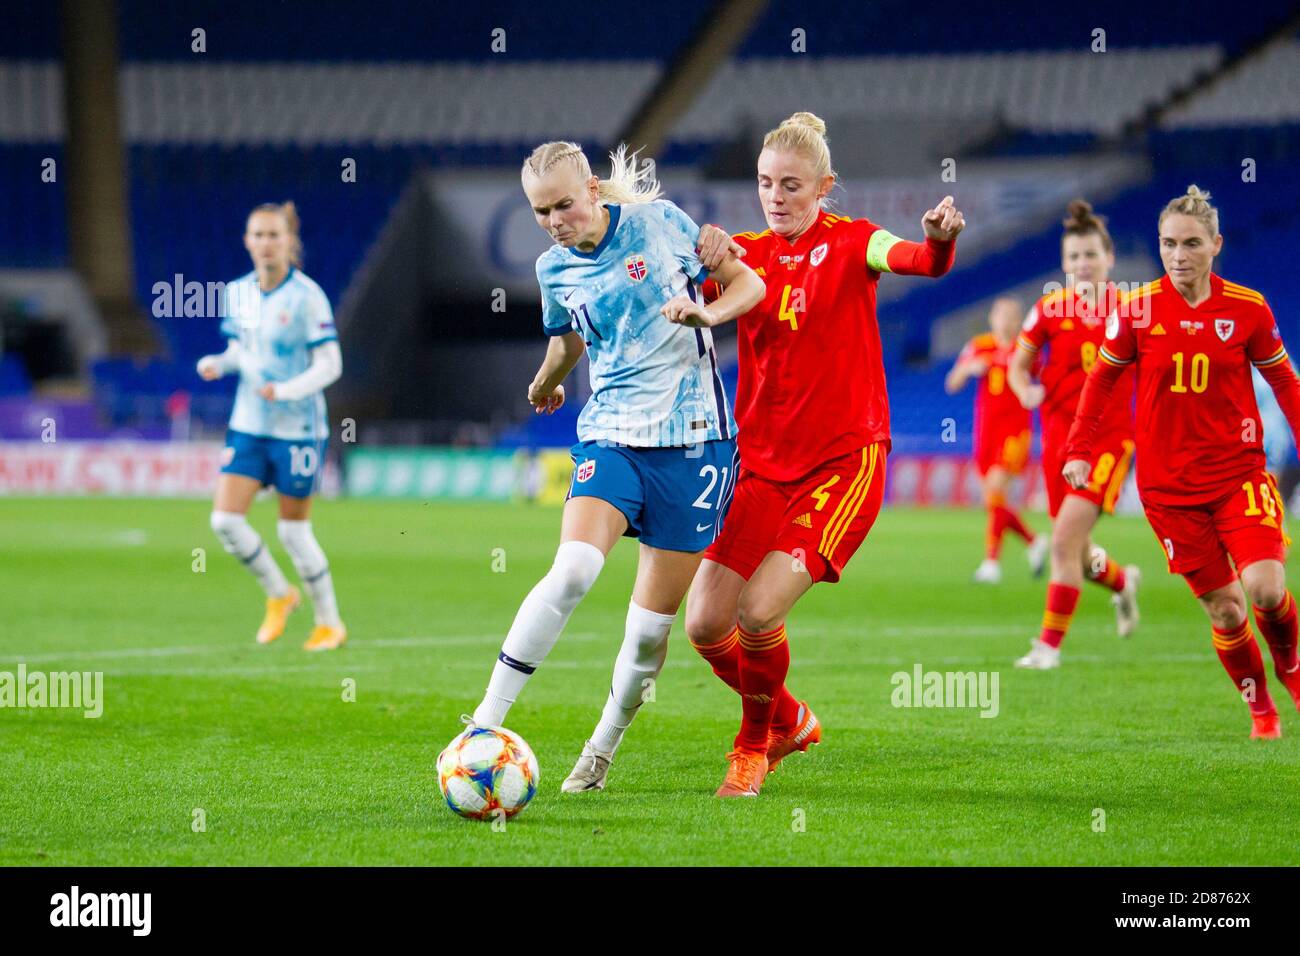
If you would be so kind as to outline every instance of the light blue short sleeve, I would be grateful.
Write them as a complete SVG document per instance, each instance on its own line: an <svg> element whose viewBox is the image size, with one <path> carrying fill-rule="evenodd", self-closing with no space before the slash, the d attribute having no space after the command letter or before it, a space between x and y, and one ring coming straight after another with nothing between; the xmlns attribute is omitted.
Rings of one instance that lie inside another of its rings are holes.
<svg viewBox="0 0 1300 956"><path fill-rule="evenodd" d="M226 285L220 298L220 332L223 337L238 339L240 334L238 323L232 315L231 300L232 294L236 294L237 286L233 282Z"/></svg>
<svg viewBox="0 0 1300 956"><path fill-rule="evenodd" d="M699 258L696 249L700 230L698 225L684 212L674 204L666 200L660 200L656 204L662 208L665 220L669 228L672 252L686 274L696 283L702 283L709 276Z"/></svg>
<svg viewBox="0 0 1300 956"><path fill-rule="evenodd" d="M557 336L573 331L571 315L556 299L546 280L546 270L539 258L536 269L537 277L541 295L544 333L548 336Z"/></svg>
<svg viewBox="0 0 1300 956"><path fill-rule="evenodd" d="M314 289L304 298L299 320L304 323L304 339L308 348L313 348L326 342L337 340L337 332L328 298L318 289Z"/></svg>

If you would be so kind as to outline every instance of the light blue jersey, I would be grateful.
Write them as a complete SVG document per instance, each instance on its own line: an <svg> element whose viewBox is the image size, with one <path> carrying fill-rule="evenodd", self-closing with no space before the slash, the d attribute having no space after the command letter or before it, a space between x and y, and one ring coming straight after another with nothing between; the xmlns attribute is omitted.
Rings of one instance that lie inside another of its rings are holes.
<svg viewBox="0 0 1300 956"><path fill-rule="evenodd" d="M240 377L229 428L250 435L288 440L327 439L329 431L323 391L292 401L267 401L257 393L265 384L283 382L309 369L311 348L337 339L330 303L318 285L299 270L292 267L283 282L270 292L261 292L254 272L226 285L221 333L240 343Z"/></svg>
<svg viewBox="0 0 1300 956"><path fill-rule="evenodd" d="M578 440L648 448L675 447L734 437L737 429L720 379L711 331L674 325L659 310L672 297L685 293L698 299L697 286L707 275L695 251L699 228L684 212L666 200L645 203L607 206L611 220L601 244L589 254L555 245L540 256L535 267L542 294L544 328L548 336L577 331L587 344L593 395L578 417Z"/></svg>

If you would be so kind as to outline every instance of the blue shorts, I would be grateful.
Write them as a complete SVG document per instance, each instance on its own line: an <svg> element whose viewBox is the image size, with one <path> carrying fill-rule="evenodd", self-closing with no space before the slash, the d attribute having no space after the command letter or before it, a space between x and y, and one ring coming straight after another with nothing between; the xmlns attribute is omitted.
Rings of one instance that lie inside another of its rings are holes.
<svg viewBox="0 0 1300 956"><path fill-rule="evenodd" d="M228 429L222 457L221 473L244 475L260 481L263 486L274 486L281 495L297 498L309 497L316 492L324 461L327 439L294 441L253 435Z"/></svg>
<svg viewBox="0 0 1300 956"><path fill-rule="evenodd" d="M568 497L595 497L608 502L621 511L629 523L624 535L637 538L653 548L695 553L706 549L719 534L734 492L738 455L734 439L719 439L690 447L636 448L589 441L576 443L570 451L575 466Z"/></svg>

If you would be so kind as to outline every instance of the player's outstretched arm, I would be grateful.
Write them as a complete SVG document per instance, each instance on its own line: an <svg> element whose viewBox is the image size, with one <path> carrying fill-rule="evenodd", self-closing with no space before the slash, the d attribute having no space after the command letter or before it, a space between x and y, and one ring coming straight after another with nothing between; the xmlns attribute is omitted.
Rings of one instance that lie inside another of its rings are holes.
<svg viewBox="0 0 1300 956"><path fill-rule="evenodd" d="M552 414L563 405L565 397L562 382L574 368L585 351L585 343L576 331L550 337L545 358L527 392L528 401L534 406L535 413Z"/></svg>
<svg viewBox="0 0 1300 956"><path fill-rule="evenodd" d="M942 276L951 268L955 255L955 240L965 226L964 215L953 205L953 196L946 196L938 205L923 215L922 226L927 240L921 243L903 240L883 229L878 229L869 237L866 256L868 267L882 273L887 272L903 275Z"/></svg>
<svg viewBox="0 0 1300 956"><path fill-rule="evenodd" d="M684 295L676 296L661 308L661 313L674 323L690 327L709 328L728 322L751 310L761 302L767 293L763 279L733 255L729 255L711 276L725 289L708 307Z"/></svg>
<svg viewBox="0 0 1300 956"><path fill-rule="evenodd" d="M988 371L988 362L982 358L971 356L964 349L946 376L944 386L946 393L951 395L961 391L969 379L982 377Z"/></svg>
<svg viewBox="0 0 1300 956"><path fill-rule="evenodd" d="M289 401L298 400L323 390L340 378L342 373L341 352L337 341L331 340L321 344L311 350L311 364L307 370L283 382L266 384L261 391L262 395L269 400Z"/></svg>

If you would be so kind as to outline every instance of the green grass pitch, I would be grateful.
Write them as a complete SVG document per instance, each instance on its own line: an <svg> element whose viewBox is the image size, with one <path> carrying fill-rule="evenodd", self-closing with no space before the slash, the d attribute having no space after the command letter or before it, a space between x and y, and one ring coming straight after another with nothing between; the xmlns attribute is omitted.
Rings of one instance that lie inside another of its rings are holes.
<svg viewBox="0 0 1300 956"><path fill-rule="evenodd" d="M623 743L604 793L564 796L558 791L603 705L632 581L636 545L622 541L549 660L541 667L507 721L538 752L542 783L534 804L501 831L452 816L437 793L433 759L477 701L518 602L548 566L558 538L559 510L524 506L339 500L317 502L317 535L329 555L351 641L341 651L312 656L301 651L311 612L296 614L284 639L266 648L252 642L262 609L257 585L215 542L203 501L0 500L0 669L103 671L105 711L99 720L66 709L0 709L0 863L12 865L295 864L795 864L1293 865L1291 801L1300 783L1300 717L1274 681L1287 738L1270 744L1247 740L1250 719L1213 654L1206 621L1181 580L1167 575L1158 545L1141 519L1109 518L1098 535L1115 557L1143 566L1142 625L1130 642L1116 639L1107 594L1088 585L1058 672L1020 673L1010 666L1038 629L1044 584L1028 578L1019 542L1007 543L1002 587L983 589L968 583L982 548L982 516L975 512L886 510L839 585L815 587L789 621L794 661L789 685L812 702L826 728L822 746L790 758L755 801L715 800L740 704L690 649L678 619L664 676ZM999 672L1000 712L892 707L892 673L927 669ZM274 505L261 500L251 518L293 577L274 533ZM194 548L206 549L206 571L193 571ZM348 678L356 682L356 702L342 700ZM492 570L497 548L504 551L505 572Z"/></svg>

